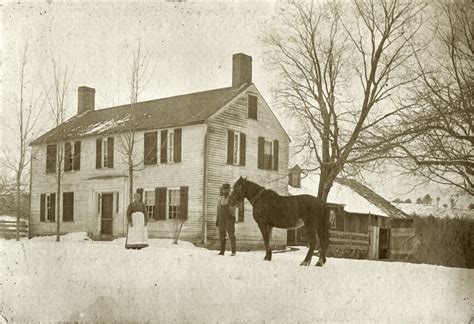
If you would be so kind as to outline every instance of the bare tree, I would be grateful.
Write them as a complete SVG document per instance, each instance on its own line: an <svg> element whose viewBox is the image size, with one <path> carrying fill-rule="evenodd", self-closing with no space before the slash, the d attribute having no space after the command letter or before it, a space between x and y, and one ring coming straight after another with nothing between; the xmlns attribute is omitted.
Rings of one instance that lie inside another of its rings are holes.
<svg viewBox="0 0 474 324"><path fill-rule="evenodd" d="M14 99L16 122L7 126L14 138L13 147L9 146L9 149L4 148L2 151L2 165L13 172L15 176L16 204L17 219L16 230L16 240L20 240L20 219L22 215L22 203L21 198L24 191L24 178L28 173L27 167L31 161L32 155L27 148L32 138L34 129L39 119L41 110L41 97L34 94L34 81L28 78L26 67L27 67L27 53L28 47L26 43L23 50L19 74L19 87L17 95Z"/></svg>
<svg viewBox="0 0 474 324"><path fill-rule="evenodd" d="M292 2L289 15L286 7L281 27L274 27L262 37L263 41L268 47L271 67L279 73L280 82L274 89L278 103L292 115L301 124L296 153L305 155L309 171L320 171L318 197L326 200L335 179L341 172L354 172L362 166L387 156L402 134L396 133L387 136L380 136L377 130L393 123L396 111L408 108L404 106L395 106L394 96L413 80L404 69L415 49L409 46L422 24L421 15L424 5L410 1L357 1L353 4L335 2L327 3L308 3Z"/></svg>
<svg viewBox="0 0 474 324"><path fill-rule="evenodd" d="M46 104L49 108L54 121L54 126L57 127L65 121L67 105L67 97L73 73L67 65L63 67L56 59L52 59L51 80L49 85L45 82L42 76L42 82L46 100ZM60 241L61 191L61 183L64 170L63 162L64 160L64 141L58 140L57 145L55 178L56 182L56 241Z"/></svg>
<svg viewBox="0 0 474 324"><path fill-rule="evenodd" d="M134 172L143 169L143 156L138 156L136 149L138 145L143 142L142 139L137 138L136 132L134 127L139 125L139 120L133 120L131 128L118 135L118 151L126 161L127 165L129 181L129 202L133 201L134 181ZM150 78L149 73L150 63L152 56L149 52L144 53L141 47L141 43L139 40L136 50L133 50L131 62L131 72L129 80L130 99L130 109L133 110L134 106L138 101L139 97L146 87ZM134 114L130 113L130 118L134 118Z"/></svg>
<svg viewBox="0 0 474 324"><path fill-rule="evenodd" d="M421 56L417 56L417 72L421 78L413 86L412 98L415 109L401 115L403 128L417 130L399 148L399 152L403 158L398 163L411 173L434 182L452 186L474 196L474 125L473 121L474 111L474 53L472 16L474 16L474 2L466 0L433 5L437 15L431 28L434 38L428 51Z"/></svg>

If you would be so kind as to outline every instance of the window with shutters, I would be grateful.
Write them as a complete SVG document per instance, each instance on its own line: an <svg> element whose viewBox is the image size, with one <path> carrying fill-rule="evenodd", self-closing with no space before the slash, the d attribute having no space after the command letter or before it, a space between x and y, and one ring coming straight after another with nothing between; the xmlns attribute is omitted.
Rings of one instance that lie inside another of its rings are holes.
<svg viewBox="0 0 474 324"><path fill-rule="evenodd" d="M64 159L64 168L65 172L69 172L75 170L79 170L80 168L80 154L81 144L80 140L75 142L67 142L66 141L64 150L65 154Z"/></svg>
<svg viewBox="0 0 474 324"><path fill-rule="evenodd" d="M228 130L227 149L227 164L245 166L246 158L246 135L240 132Z"/></svg>
<svg viewBox="0 0 474 324"><path fill-rule="evenodd" d="M265 140L264 149L264 169L272 170L273 166L273 142L271 141Z"/></svg>
<svg viewBox="0 0 474 324"><path fill-rule="evenodd" d="M55 173L56 171L57 148L57 147L56 144L51 144L46 146L46 173Z"/></svg>
<svg viewBox="0 0 474 324"><path fill-rule="evenodd" d="M258 143L257 168L265 170L271 170L278 171L279 159L279 140L270 140L263 137L258 137Z"/></svg>
<svg viewBox="0 0 474 324"><path fill-rule="evenodd" d="M167 155L168 157L168 161L169 163L173 163L174 161L174 132L173 130L169 130L168 133L168 145L167 143L168 149Z"/></svg>
<svg viewBox="0 0 474 324"><path fill-rule="evenodd" d="M54 222L55 220L55 194L45 194L41 196L45 197L44 198L44 202L40 205L44 206L44 211L41 211L41 213L44 213L45 217L44 217L43 221L48 222Z"/></svg>
<svg viewBox="0 0 474 324"><path fill-rule="evenodd" d="M240 160L240 134L239 132L235 132L234 135L234 142L233 159L233 163L234 165L239 164Z"/></svg>
<svg viewBox="0 0 474 324"><path fill-rule="evenodd" d="M257 96L253 95L248 95L248 118L255 119L257 119Z"/></svg>
<svg viewBox="0 0 474 324"><path fill-rule="evenodd" d="M98 138L96 141L96 169L105 168L114 168L114 137L109 137L107 138Z"/></svg>
<svg viewBox="0 0 474 324"><path fill-rule="evenodd" d="M102 165L105 167L107 167L108 151L108 141L105 137L103 140L102 138Z"/></svg>
<svg viewBox="0 0 474 324"><path fill-rule="evenodd" d="M179 216L180 200L180 188L168 188L168 219L175 219Z"/></svg>
<svg viewBox="0 0 474 324"><path fill-rule="evenodd" d="M150 219L156 219L155 214L155 191L154 189L152 190L144 190L144 201L147 211L149 220Z"/></svg>

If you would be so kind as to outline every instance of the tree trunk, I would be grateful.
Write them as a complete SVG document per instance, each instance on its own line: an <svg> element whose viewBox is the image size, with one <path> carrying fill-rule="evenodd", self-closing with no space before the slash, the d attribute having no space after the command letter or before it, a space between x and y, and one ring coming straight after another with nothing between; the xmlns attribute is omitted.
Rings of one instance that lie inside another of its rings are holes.
<svg viewBox="0 0 474 324"><path fill-rule="evenodd" d="M19 241L20 239L20 235L19 231L20 225L20 218L21 214L20 207L21 209L21 204L20 200L21 196L20 186L21 186L19 175L17 175L17 179L16 184L17 188L17 212L16 231L16 240Z"/></svg>
<svg viewBox="0 0 474 324"><path fill-rule="evenodd" d="M133 190L134 182L133 165L133 161L129 160L129 202L130 204L133 200Z"/></svg>
<svg viewBox="0 0 474 324"><path fill-rule="evenodd" d="M56 216L55 214L56 220L56 241L59 242L60 240L60 204L61 198L60 200L61 194L61 170L62 152L62 148L60 144L58 144L58 149L59 157L57 160L57 180L56 201Z"/></svg>
<svg viewBox="0 0 474 324"><path fill-rule="evenodd" d="M327 202L328 195L332 187L336 177L337 177L338 172L333 168L322 167L320 177L318 189L318 198L325 202Z"/></svg>

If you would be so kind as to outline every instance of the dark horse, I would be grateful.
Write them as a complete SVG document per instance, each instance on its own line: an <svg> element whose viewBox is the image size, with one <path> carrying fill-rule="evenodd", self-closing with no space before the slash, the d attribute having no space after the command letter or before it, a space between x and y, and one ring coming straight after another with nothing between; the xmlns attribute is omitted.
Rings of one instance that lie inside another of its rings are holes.
<svg viewBox="0 0 474 324"><path fill-rule="evenodd" d="M266 253L264 260L271 260L272 254L269 240L270 240L271 231L273 227L288 229L297 228L304 224L306 229L309 240L309 248L306 256L301 264L306 266L310 265L313 254L316 244L316 231L317 231L321 247L319 259L316 266L322 266L326 261L326 254L329 244L329 210L325 203L312 195L281 196L272 190L265 189L265 188L244 178L240 177L235 183L229 199L230 204L234 206L241 203L246 197L253 206L253 216L258 225L263 237Z"/></svg>

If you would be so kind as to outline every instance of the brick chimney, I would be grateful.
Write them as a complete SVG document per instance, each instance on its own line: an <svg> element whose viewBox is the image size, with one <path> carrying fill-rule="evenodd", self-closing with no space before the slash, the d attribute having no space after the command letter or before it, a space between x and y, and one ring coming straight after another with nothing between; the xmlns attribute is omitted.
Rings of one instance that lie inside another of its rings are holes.
<svg viewBox="0 0 474 324"><path fill-rule="evenodd" d="M78 115L80 115L86 112L87 111L94 111L95 109L95 89L93 88L88 87L84 86L82 86L78 88Z"/></svg>
<svg viewBox="0 0 474 324"><path fill-rule="evenodd" d="M232 84L232 89L236 89L240 88L244 84L252 82L252 57L242 53L233 54Z"/></svg>

